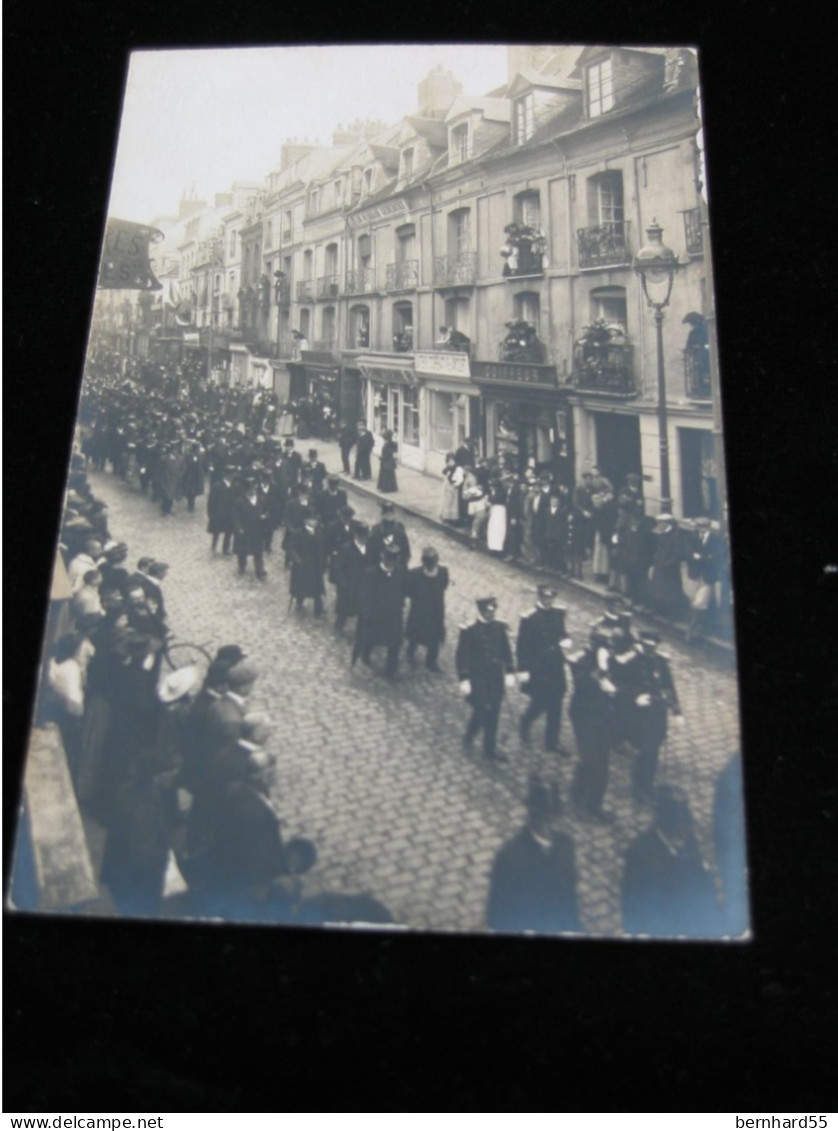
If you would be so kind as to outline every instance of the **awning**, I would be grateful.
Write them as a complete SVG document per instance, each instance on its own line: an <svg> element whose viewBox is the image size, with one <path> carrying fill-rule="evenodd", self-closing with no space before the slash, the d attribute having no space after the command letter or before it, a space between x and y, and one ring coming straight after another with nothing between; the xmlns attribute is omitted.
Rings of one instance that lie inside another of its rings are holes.
<svg viewBox="0 0 838 1131"><path fill-rule="evenodd" d="M364 378L390 384L399 384L413 386L417 385L417 377L412 361L399 364L393 358L357 357L356 364Z"/></svg>

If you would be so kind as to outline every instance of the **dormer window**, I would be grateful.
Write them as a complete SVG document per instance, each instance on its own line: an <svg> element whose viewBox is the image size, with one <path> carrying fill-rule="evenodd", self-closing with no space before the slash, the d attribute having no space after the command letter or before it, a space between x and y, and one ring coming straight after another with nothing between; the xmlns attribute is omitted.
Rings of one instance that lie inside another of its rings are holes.
<svg viewBox="0 0 838 1131"><path fill-rule="evenodd" d="M514 143L520 145L531 138L534 132L534 95L530 92L517 100L514 104Z"/></svg>
<svg viewBox="0 0 838 1131"><path fill-rule="evenodd" d="M310 200L310 215L317 215L319 211L319 190L315 189L311 191Z"/></svg>
<svg viewBox="0 0 838 1131"><path fill-rule="evenodd" d="M364 171L364 193L368 194L372 191L373 173L373 169L369 168Z"/></svg>
<svg viewBox="0 0 838 1131"><path fill-rule="evenodd" d="M341 207L343 203L343 180L339 180L335 182L334 191L335 207Z"/></svg>
<svg viewBox="0 0 838 1131"><path fill-rule="evenodd" d="M612 60L608 58L588 67L586 74L586 85L588 117L596 117L612 109L614 105Z"/></svg>
<svg viewBox="0 0 838 1131"><path fill-rule="evenodd" d="M456 164L468 161L470 154L469 150L470 146L469 131L468 123L464 123L451 130L451 163Z"/></svg>
<svg viewBox="0 0 838 1131"><path fill-rule="evenodd" d="M414 148L408 148L403 151L402 158L402 171L403 179L407 180L412 177L414 169Z"/></svg>

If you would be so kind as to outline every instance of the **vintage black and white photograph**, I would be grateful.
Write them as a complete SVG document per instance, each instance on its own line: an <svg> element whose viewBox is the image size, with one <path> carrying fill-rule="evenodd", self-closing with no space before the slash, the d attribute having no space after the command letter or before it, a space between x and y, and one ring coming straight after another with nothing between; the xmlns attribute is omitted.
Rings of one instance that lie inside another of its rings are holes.
<svg viewBox="0 0 838 1131"><path fill-rule="evenodd" d="M625 939L748 940L750 928L722 413L725 360L717 346L707 181L697 51L686 47L420 44L135 51L130 60L68 473L8 901L12 909L58 915Z"/></svg>

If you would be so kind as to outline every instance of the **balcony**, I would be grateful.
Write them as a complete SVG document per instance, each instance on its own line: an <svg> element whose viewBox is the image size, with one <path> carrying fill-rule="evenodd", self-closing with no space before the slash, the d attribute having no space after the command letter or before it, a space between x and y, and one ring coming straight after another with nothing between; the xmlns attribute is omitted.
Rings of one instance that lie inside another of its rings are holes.
<svg viewBox="0 0 838 1131"><path fill-rule="evenodd" d="M388 264L386 268L386 281L385 285L388 292L414 290L419 284L419 260L405 260L397 263Z"/></svg>
<svg viewBox="0 0 838 1131"><path fill-rule="evenodd" d="M623 222L612 222L577 230L579 265L581 269L628 265L631 260L627 236L628 224Z"/></svg>
<svg viewBox="0 0 838 1131"><path fill-rule="evenodd" d="M701 221L700 210L696 208L683 212L686 248L688 255L695 257L703 255L703 233Z"/></svg>
<svg viewBox="0 0 838 1131"><path fill-rule="evenodd" d="M634 380L632 360L633 347L625 344L583 341L576 344L574 352L573 382L580 391L626 398L637 396L637 390Z"/></svg>
<svg viewBox="0 0 838 1131"><path fill-rule="evenodd" d="M463 286L473 286L476 281L476 267L477 255L473 251L457 255L434 257L433 286L441 288Z"/></svg>
<svg viewBox="0 0 838 1131"><path fill-rule="evenodd" d="M345 277L345 294L352 295L371 293L375 291L375 270L371 267L360 268L347 270Z"/></svg>
<svg viewBox="0 0 838 1131"><path fill-rule="evenodd" d="M330 274L317 278L317 299L325 299L337 297L340 293L338 274Z"/></svg>
<svg viewBox="0 0 838 1131"><path fill-rule="evenodd" d="M497 358L498 362L538 365L548 364L547 350L543 343L537 338L527 342L503 340L497 346Z"/></svg>
<svg viewBox="0 0 838 1131"><path fill-rule="evenodd" d="M307 302L314 300L315 284L314 280L302 280L297 282L296 289L296 299L300 302Z"/></svg>
<svg viewBox="0 0 838 1131"><path fill-rule="evenodd" d="M405 353L412 352L414 348L413 339L413 329L411 325L399 332L396 332L393 336L393 342L392 344L393 352Z"/></svg>
<svg viewBox="0 0 838 1131"><path fill-rule="evenodd" d="M684 371L687 397L692 400L701 401L712 401L712 393L709 349L707 345L689 346L684 351Z"/></svg>
<svg viewBox="0 0 838 1131"><path fill-rule="evenodd" d="M511 223L505 227L506 241L500 253L505 262L502 273L505 278L539 277L543 275L543 259L546 252L546 240L540 228L529 225Z"/></svg>

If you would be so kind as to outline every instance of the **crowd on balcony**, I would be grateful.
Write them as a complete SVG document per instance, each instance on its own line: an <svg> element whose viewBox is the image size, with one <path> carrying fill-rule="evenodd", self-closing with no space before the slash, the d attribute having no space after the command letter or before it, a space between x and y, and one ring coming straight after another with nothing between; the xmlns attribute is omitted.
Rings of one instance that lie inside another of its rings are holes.
<svg viewBox="0 0 838 1131"><path fill-rule="evenodd" d="M543 232L540 228L525 224L511 223L505 227L506 241L499 252L504 260L502 273L504 277L516 277L542 275L544 270L547 247L547 243Z"/></svg>
<svg viewBox="0 0 838 1131"><path fill-rule="evenodd" d="M500 345L499 355L501 361L508 362L538 364L544 363L546 355L546 348L539 338L534 323L519 319L506 323L507 333Z"/></svg>

